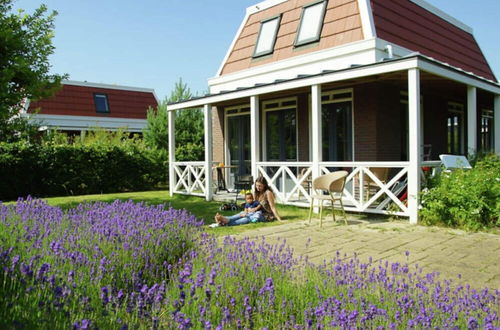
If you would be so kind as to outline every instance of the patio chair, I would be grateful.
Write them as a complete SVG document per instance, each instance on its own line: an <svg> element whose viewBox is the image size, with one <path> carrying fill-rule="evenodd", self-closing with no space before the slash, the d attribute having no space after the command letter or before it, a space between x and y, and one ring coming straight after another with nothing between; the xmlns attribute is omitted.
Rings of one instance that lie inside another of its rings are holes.
<svg viewBox="0 0 500 330"><path fill-rule="evenodd" d="M373 173L375 177L385 184L387 182L389 174L389 168L374 167L370 167L369 170ZM372 191L375 194L380 187L371 179L372 178L367 175L365 175L364 184L364 188L367 194L367 199L369 199L371 195L372 197Z"/></svg>
<svg viewBox="0 0 500 330"><path fill-rule="evenodd" d="M309 224L311 221L312 213L315 199L320 201L320 227L322 227L322 214L324 201L331 201L333 222L334 220L336 223L335 212L335 202L339 201L344 217L345 223L347 226L347 216L342 201L342 197L346 179L348 172L343 170L341 171L337 171L324 175L318 177L313 180L312 187L311 204L309 214Z"/></svg>
<svg viewBox="0 0 500 330"><path fill-rule="evenodd" d="M236 195L235 198L235 203L237 202L238 196L241 190L251 190L253 182L253 176L251 175L237 175L235 179L234 186Z"/></svg>

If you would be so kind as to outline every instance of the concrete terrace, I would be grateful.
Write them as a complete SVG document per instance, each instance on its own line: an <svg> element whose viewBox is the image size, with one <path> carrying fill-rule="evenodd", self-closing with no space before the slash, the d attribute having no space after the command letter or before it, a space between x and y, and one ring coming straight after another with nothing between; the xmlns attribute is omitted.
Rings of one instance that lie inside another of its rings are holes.
<svg viewBox="0 0 500 330"><path fill-rule="evenodd" d="M308 256L311 261L318 263L329 260L335 256L337 252L351 256L356 252L361 261L365 261L371 256L375 262L381 259L391 262L408 262L411 266L416 264L424 268L424 272L439 271L441 279L451 279L455 283L467 283L476 288L487 287L493 289L500 289L500 235L485 233L469 233L459 230L413 225L403 221L394 222L350 219L347 226L340 222L336 224L332 221L331 215L323 219L323 228L319 227L319 219L313 219L310 225L308 221L289 222L284 221L282 225L263 227L246 231L240 235L256 238L264 236L270 242L285 239L289 246L293 248L296 255ZM409 257L405 255L406 250L410 252ZM461 279L456 275L461 273Z"/></svg>

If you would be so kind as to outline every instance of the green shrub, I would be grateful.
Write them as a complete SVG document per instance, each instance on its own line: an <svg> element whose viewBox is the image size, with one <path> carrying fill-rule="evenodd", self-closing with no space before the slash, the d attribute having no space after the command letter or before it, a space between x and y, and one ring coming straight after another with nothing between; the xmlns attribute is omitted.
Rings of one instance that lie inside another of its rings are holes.
<svg viewBox="0 0 500 330"><path fill-rule="evenodd" d="M500 226L500 157L493 155L489 155L477 161L473 169L469 170L456 170L449 173L443 173L433 180L432 187L422 193L422 209L420 213L423 223L430 225L443 225L471 230Z"/></svg>
<svg viewBox="0 0 500 330"><path fill-rule="evenodd" d="M54 196L146 190L155 188L167 181L167 168L166 155L147 148L140 143L106 144L102 143L84 144L57 144L47 143L39 145L24 141L16 143L0 143L0 200L10 200L29 195L41 197Z"/></svg>

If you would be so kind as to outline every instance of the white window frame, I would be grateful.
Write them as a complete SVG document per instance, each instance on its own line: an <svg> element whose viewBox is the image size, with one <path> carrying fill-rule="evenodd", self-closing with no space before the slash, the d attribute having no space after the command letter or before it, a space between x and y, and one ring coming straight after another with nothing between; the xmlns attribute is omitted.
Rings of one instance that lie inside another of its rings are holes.
<svg viewBox="0 0 500 330"><path fill-rule="evenodd" d="M347 88L345 89L329 90L321 93L321 104L341 103L344 102L351 102L351 137L352 145L351 147L352 161L355 161L355 133L354 128L355 130L354 119L354 92L353 88ZM350 97L335 99L335 95L341 94L345 94L350 92L351 96ZM322 101L324 96L328 96L329 100Z"/></svg>
<svg viewBox="0 0 500 330"><path fill-rule="evenodd" d="M277 111L284 110L288 110L292 109L292 106L284 106L282 105L284 102L295 101L295 105L296 135L296 163L299 159L299 155L298 134L299 134L298 127L298 97L290 97L277 99L267 100L262 102L262 121L261 119L262 127L262 157L263 161L267 161L267 112ZM279 106L271 109L266 109L266 106L273 103L279 103Z"/></svg>
<svg viewBox="0 0 500 330"><path fill-rule="evenodd" d="M480 143L481 148L483 148L482 142L483 126L483 119L487 118L492 120L492 125L488 128L491 129L490 135L491 141L489 141L490 145L490 150L485 150L483 149L481 150L486 152L490 152L494 151L494 146L495 148L494 141L495 132L494 127L494 111L490 109L482 109L481 112L481 116L480 129L481 127L480 136Z"/></svg>
<svg viewBox="0 0 500 330"><path fill-rule="evenodd" d="M272 54L274 50L281 21L281 13L280 15L269 18L265 20L261 21L258 37L254 49L253 58L259 57ZM263 42L265 35L263 34L266 28L266 24L271 24L276 22L275 28L269 33L273 33L271 38L272 39L268 40L269 44L264 46L268 46L263 49L259 51L259 46L263 46L259 43Z"/></svg>
<svg viewBox="0 0 500 330"><path fill-rule="evenodd" d="M234 117L244 115L250 115L250 108L250 104L242 104L240 105L232 106L224 108L224 164L230 165L230 159L231 161L230 155L228 139L228 117ZM233 110L237 110L238 112L228 113ZM226 169L228 173L230 169ZM248 111L243 109L249 109ZM253 141L250 142L253 143Z"/></svg>
<svg viewBox="0 0 500 330"><path fill-rule="evenodd" d="M294 46L297 47L315 42L321 39L320 38L324 22L324 18L326 14L327 0L319 0L304 6L302 12L300 21L299 26L297 30L295 39ZM302 30L304 24L311 23L307 21L311 19L316 19L317 26L316 28L315 35L310 36L306 36L306 38L301 38L301 34ZM308 11L318 7L322 7L321 12L318 17L309 17Z"/></svg>
<svg viewBox="0 0 500 330"><path fill-rule="evenodd" d="M447 104L447 119L448 117L448 113L454 113L460 115L462 124L460 128L461 141L459 141L460 150L458 151L460 154L464 154L465 146L465 124L466 126L465 117L465 109L464 104L456 102L450 101ZM446 125L447 125L446 130L448 136L448 120ZM447 143L446 145L448 149L448 146L449 142L447 136Z"/></svg>

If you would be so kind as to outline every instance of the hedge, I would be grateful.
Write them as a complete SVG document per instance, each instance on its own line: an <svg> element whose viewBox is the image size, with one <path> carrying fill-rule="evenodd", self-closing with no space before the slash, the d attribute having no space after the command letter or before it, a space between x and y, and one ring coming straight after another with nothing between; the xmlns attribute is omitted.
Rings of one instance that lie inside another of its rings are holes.
<svg viewBox="0 0 500 330"><path fill-rule="evenodd" d="M133 191L152 189L167 182L167 169L166 160L156 151L132 144L128 145L104 145L100 144L84 145L43 145L20 142L9 144L0 142L0 200L11 200L29 195L40 197Z"/></svg>

